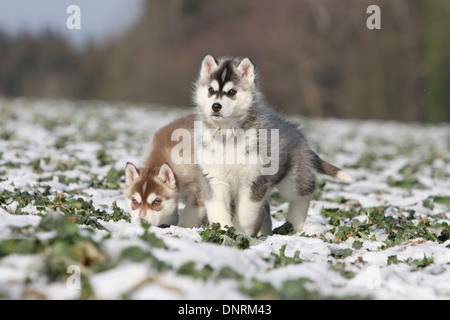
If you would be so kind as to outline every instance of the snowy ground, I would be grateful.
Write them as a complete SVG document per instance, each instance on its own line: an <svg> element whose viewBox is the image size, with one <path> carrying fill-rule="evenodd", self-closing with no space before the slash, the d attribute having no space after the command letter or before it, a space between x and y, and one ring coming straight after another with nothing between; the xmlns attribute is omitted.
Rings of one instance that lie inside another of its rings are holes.
<svg viewBox="0 0 450 320"><path fill-rule="evenodd" d="M302 119L303 128L315 150L324 158L346 169L356 181L347 185L322 177L318 177L318 189L311 205L304 232L300 235L275 235L261 239L249 239L232 233L213 229L185 229L174 226L165 229L133 223L125 212L123 170L128 160L141 165L147 143L156 130L188 111L154 106L57 101L0 100L0 298L27 299L310 299L343 298L402 299L450 299L450 126L368 121ZM283 225L287 204L275 194L271 198L274 228ZM222 246L214 242L225 240Z"/></svg>

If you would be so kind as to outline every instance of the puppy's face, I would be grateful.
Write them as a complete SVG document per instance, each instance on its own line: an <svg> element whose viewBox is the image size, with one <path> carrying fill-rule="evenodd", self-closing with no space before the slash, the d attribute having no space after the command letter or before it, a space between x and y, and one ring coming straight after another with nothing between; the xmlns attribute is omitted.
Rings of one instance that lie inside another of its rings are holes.
<svg viewBox="0 0 450 320"><path fill-rule="evenodd" d="M178 220L176 183L172 171L168 165L164 164L159 170L159 172L155 171L154 173L150 170L138 170L133 164L128 163L126 169L126 190L125 192L127 205L131 214L132 221L143 220L155 226L177 224Z"/></svg>
<svg viewBox="0 0 450 320"><path fill-rule="evenodd" d="M211 56L207 55L202 62L197 88L195 96L195 101L203 116L211 122L220 124L223 123L233 122L243 118L247 115L250 107L253 103L253 96L255 72L254 67L249 59L245 58L239 62L232 60L225 60L219 63Z"/></svg>

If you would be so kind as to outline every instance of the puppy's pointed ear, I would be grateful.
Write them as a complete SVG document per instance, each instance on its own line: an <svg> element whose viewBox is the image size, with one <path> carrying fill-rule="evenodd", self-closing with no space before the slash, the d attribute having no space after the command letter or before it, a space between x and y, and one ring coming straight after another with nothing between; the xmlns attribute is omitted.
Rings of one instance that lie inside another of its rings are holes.
<svg viewBox="0 0 450 320"><path fill-rule="evenodd" d="M160 169L158 176L159 180L160 179L171 188L174 189L176 188L176 182L173 171L172 170L167 164L163 164Z"/></svg>
<svg viewBox="0 0 450 320"><path fill-rule="evenodd" d="M246 78L248 81L253 82L255 81L255 67L254 65L249 58L243 58L237 67L237 70L240 74L242 78Z"/></svg>
<svg viewBox="0 0 450 320"><path fill-rule="evenodd" d="M126 181L126 185L129 186L137 179L139 178L139 171L135 166L135 165L129 162L127 162L125 171Z"/></svg>
<svg viewBox="0 0 450 320"><path fill-rule="evenodd" d="M200 74L201 78L208 76L212 72L217 68L217 63L215 59L210 55L207 55L203 60L201 66Z"/></svg>

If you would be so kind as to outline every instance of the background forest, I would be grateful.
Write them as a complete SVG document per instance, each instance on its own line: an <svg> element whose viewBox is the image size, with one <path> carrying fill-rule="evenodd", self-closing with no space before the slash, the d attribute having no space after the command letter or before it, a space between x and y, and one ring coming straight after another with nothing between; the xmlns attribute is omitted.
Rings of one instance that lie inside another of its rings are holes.
<svg viewBox="0 0 450 320"><path fill-rule="evenodd" d="M437 122L450 120L450 18L450 2L446 0L357 0L289 0L229 1L181 0L164 1L150 0L144 2L139 20L127 32L101 46L93 43L82 50L75 48L62 36L50 31L31 36L25 33L14 37L0 32L0 97L33 97L161 103L166 105L189 106L191 85L197 75L201 60L205 54L250 56L258 68L263 91L270 104L286 114L296 114L311 117L327 117ZM381 30L370 30L366 27L367 7L376 3L381 9Z"/></svg>

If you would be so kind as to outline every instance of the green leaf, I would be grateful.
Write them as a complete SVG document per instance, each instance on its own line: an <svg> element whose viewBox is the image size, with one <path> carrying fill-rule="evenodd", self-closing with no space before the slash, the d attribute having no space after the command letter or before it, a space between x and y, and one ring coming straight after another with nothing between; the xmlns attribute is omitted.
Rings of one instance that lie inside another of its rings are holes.
<svg viewBox="0 0 450 320"><path fill-rule="evenodd" d="M153 247L167 249L167 248L163 240L159 238L153 233L149 232L150 224L146 223L146 222L141 220L141 226L143 227L144 231L144 232L139 238L147 242Z"/></svg>
<svg viewBox="0 0 450 320"><path fill-rule="evenodd" d="M272 251L271 255L274 259L273 267L276 268L284 267L291 264L299 264L303 262L303 261L300 257L300 253L297 249L297 252L296 250L293 257L287 257L285 254L287 244L284 244L279 250L279 254L273 253Z"/></svg>
<svg viewBox="0 0 450 320"><path fill-rule="evenodd" d="M241 233L238 233L234 227L225 226L225 229L221 229L220 223L213 223L210 227L203 230L199 232L199 233L202 238L202 242L208 242L233 247L240 249L247 249L252 245L259 244L259 241Z"/></svg>
<svg viewBox="0 0 450 320"><path fill-rule="evenodd" d="M177 270L177 274L182 275L189 276L195 279L199 279L206 280L212 276L214 271L212 267L211 266L207 264L201 269L197 269L196 266L196 262L192 261L191 261L184 264Z"/></svg>
<svg viewBox="0 0 450 320"><path fill-rule="evenodd" d="M363 246L363 242L359 241L360 240L355 240L352 245L352 249L353 248L357 250L359 249Z"/></svg>
<svg viewBox="0 0 450 320"><path fill-rule="evenodd" d="M127 259L136 262L141 262L145 260L149 257L149 254L139 247L135 246L132 246L122 250L120 257L122 259Z"/></svg>
<svg viewBox="0 0 450 320"><path fill-rule="evenodd" d="M393 256L389 256L387 260L387 264L389 265L394 264L398 264L399 262L397 255L391 255Z"/></svg>
<svg viewBox="0 0 450 320"><path fill-rule="evenodd" d="M37 245L36 241L35 241L31 239L9 239L1 241L0 242L0 258L6 256L10 254L30 254L35 253L36 245Z"/></svg>
<svg viewBox="0 0 450 320"><path fill-rule="evenodd" d="M425 268L430 265L433 264L434 260L434 258L428 258L427 259L426 254L424 254L424 258L422 259L415 259L410 262L418 268Z"/></svg>
<svg viewBox="0 0 450 320"><path fill-rule="evenodd" d="M348 249L339 249L331 253L331 257L332 256L338 259L342 259L347 257L351 255L352 255L353 251L351 249L347 248Z"/></svg>

